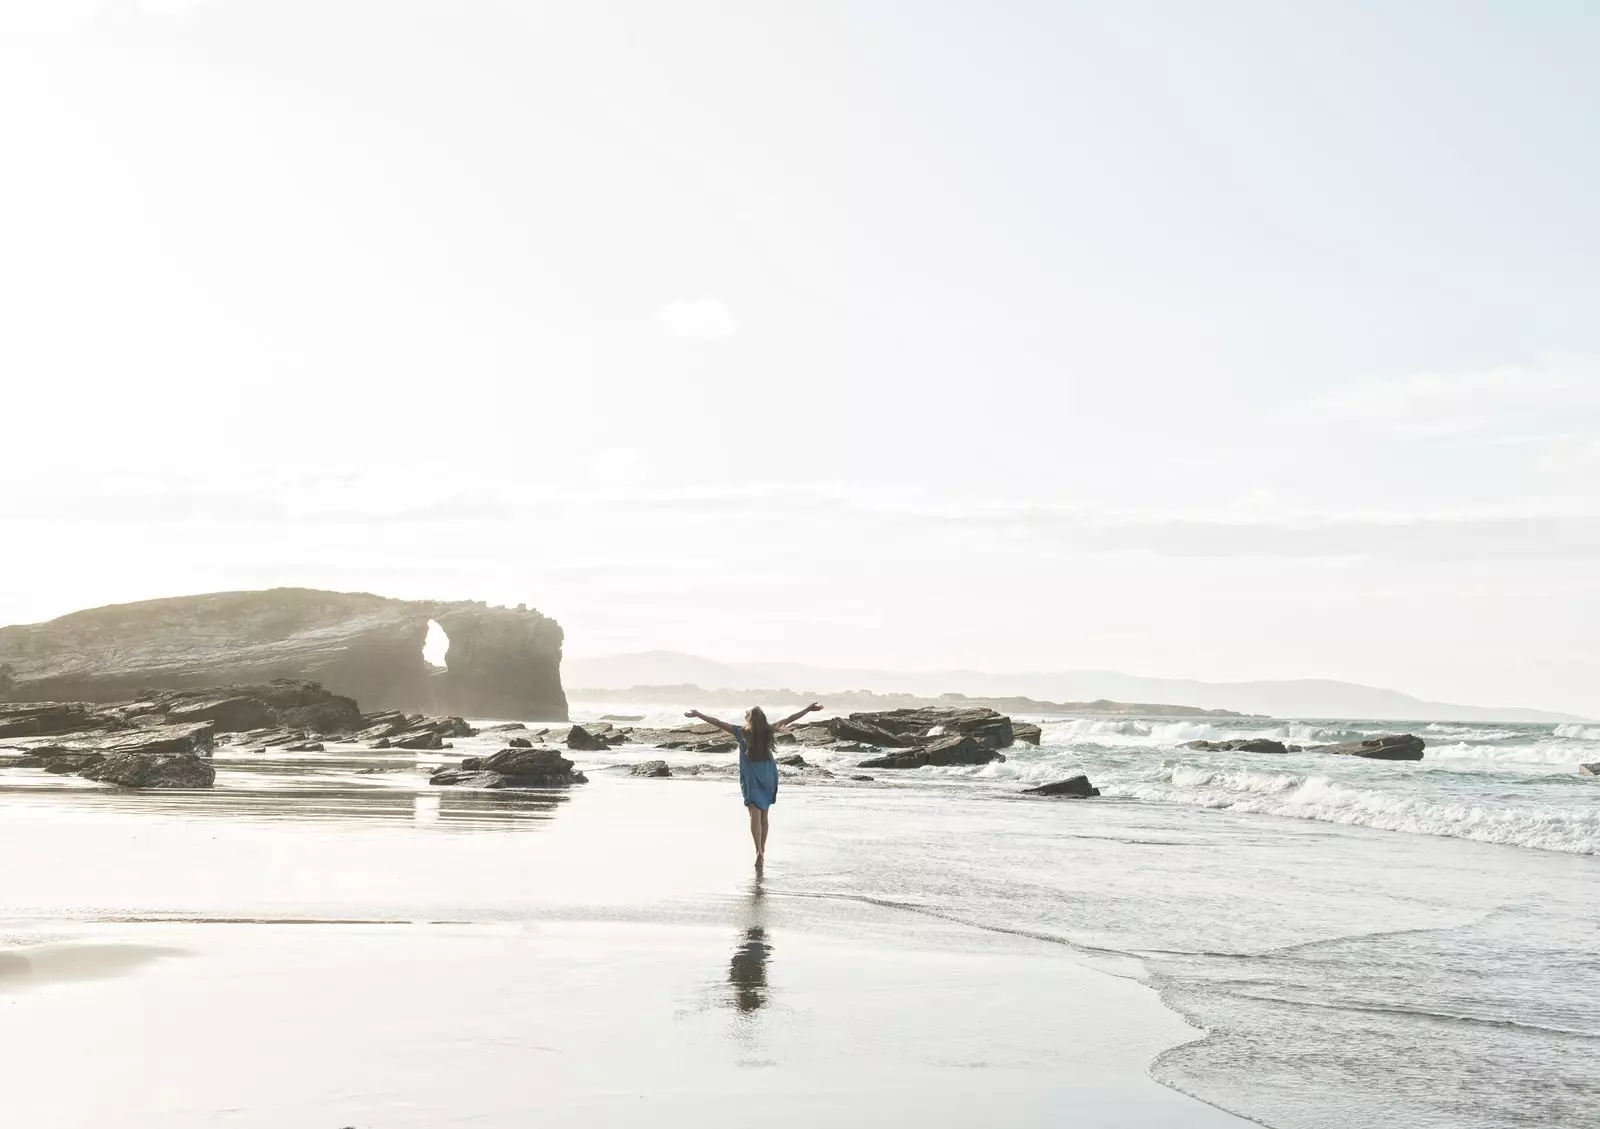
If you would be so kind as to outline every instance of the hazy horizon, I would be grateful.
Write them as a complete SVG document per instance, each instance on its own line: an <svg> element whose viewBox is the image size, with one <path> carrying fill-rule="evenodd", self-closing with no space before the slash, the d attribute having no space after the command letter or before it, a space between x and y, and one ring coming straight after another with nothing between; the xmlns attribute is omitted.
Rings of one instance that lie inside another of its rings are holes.
<svg viewBox="0 0 1600 1129"><path fill-rule="evenodd" d="M670 648L726 658L884 669L1105 670L1226 682L1317 677L1399 688L1421 698L1600 714L1600 149L1586 143L1600 114L1594 5L1087 4L924 5L369 3L240 0L22 0L0 7L0 102L12 172L0 185L0 393L12 419L0 523L8 532L0 623L34 622L97 604L284 585L535 606L563 622L574 656Z"/></svg>

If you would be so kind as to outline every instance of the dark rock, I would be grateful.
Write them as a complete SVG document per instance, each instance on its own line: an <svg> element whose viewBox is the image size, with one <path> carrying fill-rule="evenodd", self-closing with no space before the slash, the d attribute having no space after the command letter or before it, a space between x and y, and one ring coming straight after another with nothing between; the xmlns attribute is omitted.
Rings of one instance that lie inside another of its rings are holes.
<svg viewBox="0 0 1600 1129"><path fill-rule="evenodd" d="M787 731L779 731L774 733L773 738L774 745L796 745L798 741L794 733Z"/></svg>
<svg viewBox="0 0 1600 1129"><path fill-rule="evenodd" d="M167 718L173 722L212 721L218 732L237 732L271 726L277 722L276 713L259 698L246 695L234 695L225 697L206 697L173 703L166 711Z"/></svg>
<svg viewBox="0 0 1600 1129"><path fill-rule="evenodd" d="M824 723L831 731L835 741L858 743L876 747L910 747L916 743L911 737L898 734L873 723L866 715L857 714L847 718L832 719Z"/></svg>
<svg viewBox="0 0 1600 1129"><path fill-rule="evenodd" d="M103 755L95 752L78 753L70 752L58 747L36 748L29 753L10 762L10 767L42 768L49 772L60 775L73 774L104 759Z"/></svg>
<svg viewBox="0 0 1600 1129"><path fill-rule="evenodd" d="M378 742L375 747L422 751L437 751L445 747L441 734L435 729L424 729L407 733Z"/></svg>
<svg viewBox="0 0 1600 1129"><path fill-rule="evenodd" d="M652 760L631 766L631 775L641 777L670 777L672 773L665 760Z"/></svg>
<svg viewBox="0 0 1600 1129"><path fill-rule="evenodd" d="M82 734L69 734L53 738L49 747L65 752L96 752L108 757L122 754L191 753L209 753L214 746L215 733L211 721L172 725L154 725L138 728Z"/></svg>
<svg viewBox="0 0 1600 1129"><path fill-rule="evenodd" d="M467 758L459 768L441 770L430 778L431 785L487 788L548 788L588 782L584 773L573 771L573 764L556 750L547 748L507 748L487 758Z"/></svg>
<svg viewBox="0 0 1600 1129"><path fill-rule="evenodd" d="M190 753L158 753L154 754L120 753L89 766L79 773L84 779L138 789L199 789L213 787L216 771L209 762Z"/></svg>
<svg viewBox="0 0 1600 1129"><path fill-rule="evenodd" d="M282 746L283 751L288 752L321 752L325 751L324 743L312 741L306 741Z"/></svg>
<svg viewBox="0 0 1600 1129"><path fill-rule="evenodd" d="M96 714L87 706L77 703L42 703L0 704L0 738L19 737L54 736L67 733L78 733L113 727L113 718Z"/></svg>
<svg viewBox="0 0 1600 1129"><path fill-rule="evenodd" d="M1232 751L1273 754L1286 754L1289 750L1282 742L1264 738L1251 738L1249 739L1233 739L1220 741L1198 740L1186 742L1181 747L1205 751Z"/></svg>
<svg viewBox="0 0 1600 1129"><path fill-rule="evenodd" d="M1600 777L1600 762L1580 764L1578 770L1581 775Z"/></svg>
<svg viewBox="0 0 1600 1129"><path fill-rule="evenodd" d="M1101 795L1100 790L1092 785L1086 775L1080 774L1067 779L1024 790L1022 794L1052 796L1067 796L1085 798Z"/></svg>
<svg viewBox="0 0 1600 1129"><path fill-rule="evenodd" d="M391 748L391 741L387 738L380 738L372 744L372 748L376 750L386 750Z"/></svg>
<svg viewBox="0 0 1600 1129"><path fill-rule="evenodd" d="M513 731L527 731L527 726L521 722L507 722L479 728L479 734L486 734Z"/></svg>
<svg viewBox="0 0 1600 1129"><path fill-rule="evenodd" d="M1305 751L1388 760L1422 760L1426 743L1422 738L1409 734L1399 735L1388 735L1361 741L1308 747Z"/></svg>
<svg viewBox="0 0 1600 1129"><path fill-rule="evenodd" d="M464 770L475 770L481 768L483 758L477 757L467 757L462 759L458 767Z"/></svg>
<svg viewBox="0 0 1600 1129"><path fill-rule="evenodd" d="M825 746L834 744L837 740L831 727L824 723L811 723L792 726L790 731L795 739L799 744L811 746Z"/></svg>
<svg viewBox="0 0 1600 1129"><path fill-rule="evenodd" d="M930 740L957 735L970 736L988 748L1007 748L1015 741L1011 720L993 709L974 707L955 708L923 707L851 714L850 721L871 725L898 735L908 744L923 744Z"/></svg>
<svg viewBox="0 0 1600 1129"><path fill-rule="evenodd" d="M379 713L363 715L358 729L349 736L356 741L375 741L396 736L421 720L421 715L406 715L393 710Z"/></svg>
<svg viewBox="0 0 1600 1129"><path fill-rule="evenodd" d="M800 754L797 753L776 757L776 762L780 765L797 768L805 768L810 766Z"/></svg>
<svg viewBox="0 0 1600 1129"><path fill-rule="evenodd" d="M565 743L567 748L574 751L604 751L609 748L607 743L582 726L573 725L565 738Z"/></svg>
<svg viewBox="0 0 1600 1129"><path fill-rule="evenodd" d="M1036 724L1012 722L1012 729L1013 736L1015 741L1037 746L1041 743L1042 735L1042 728Z"/></svg>
<svg viewBox="0 0 1600 1129"><path fill-rule="evenodd" d="M872 782L876 779L872 776L861 774L856 774L849 777L852 781L861 782Z"/></svg>
<svg viewBox="0 0 1600 1129"><path fill-rule="evenodd" d="M973 765L1005 760L1004 755L970 735L954 735L937 739L920 748L898 751L861 762L858 767L906 769L926 766Z"/></svg>
<svg viewBox="0 0 1600 1129"><path fill-rule="evenodd" d="M508 741L508 745L512 747L529 748L533 747L531 742L528 738L522 737L513 737Z"/></svg>

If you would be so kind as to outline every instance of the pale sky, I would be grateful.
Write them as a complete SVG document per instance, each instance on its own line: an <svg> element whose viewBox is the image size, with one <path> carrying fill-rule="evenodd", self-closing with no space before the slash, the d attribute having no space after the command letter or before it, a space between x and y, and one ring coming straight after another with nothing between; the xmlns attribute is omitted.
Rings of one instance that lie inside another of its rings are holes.
<svg viewBox="0 0 1600 1129"><path fill-rule="evenodd" d="M284 584L533 605L563 621L570 655L668 647L720 658L899 668L1084 669L1215 679L1333 677L1389 686L1431 699L1600 712L1600 6L1585 2L575 3L0 0L0 570L0 624L113 601Z"/></svg>

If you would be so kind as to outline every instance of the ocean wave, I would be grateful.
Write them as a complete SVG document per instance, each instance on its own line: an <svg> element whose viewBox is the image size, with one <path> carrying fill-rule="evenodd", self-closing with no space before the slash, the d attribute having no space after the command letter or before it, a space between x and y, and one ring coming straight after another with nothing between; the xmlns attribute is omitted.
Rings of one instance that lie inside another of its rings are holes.
<svg viewBox="0 0 1600 1129"><path fill-rule="evenodd" d="M1575 723L1556 725L1554 732L1555 737L1570 740L1593 742L1600 742L1600 726L1591 726Z"/></svg>
<svg viewBox="0 0 1600 1129"><path fill-rule="evenodd" d="M1533 807L1469 800L1449 801L1343 784L1326 776L1167 764L1144 779L1132 781L1096 781L1106 796L1273 815L1384 830L1463 838L1483 842L1587 855L1600 854L1600 811L1593 808Z"/></svg>
<svg viewBox="0 0 1600 1129"><path fill-rule="evenodd" d="M1517 745L1486 745L1460 741L1450 744L1429 745L1424 754L1426 760L1466 763L1477 762L1486 766L1508 764L1575 766L1593 759L1600 754L1594 747L1575 743L1550 741Z"/></svg>

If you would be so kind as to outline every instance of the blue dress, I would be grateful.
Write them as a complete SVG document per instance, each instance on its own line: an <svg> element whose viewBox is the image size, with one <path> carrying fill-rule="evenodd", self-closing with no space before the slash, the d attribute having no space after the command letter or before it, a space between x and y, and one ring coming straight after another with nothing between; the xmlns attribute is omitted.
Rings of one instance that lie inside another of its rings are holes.
<svg viewBox="0 0 1600 1129"><path fill-rule="evenodd" d="M775 760L753 761L748 758L745 732L743 727L735 727L734 734L738 742L739 756L739 777L744 804L763 810L770 808L776 801L779 777Z"/></svg>

